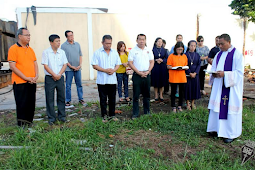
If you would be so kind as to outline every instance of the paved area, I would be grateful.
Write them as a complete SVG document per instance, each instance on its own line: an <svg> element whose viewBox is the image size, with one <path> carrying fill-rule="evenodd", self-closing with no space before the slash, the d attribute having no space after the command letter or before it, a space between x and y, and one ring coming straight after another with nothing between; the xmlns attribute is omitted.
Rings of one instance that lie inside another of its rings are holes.
<svg viewBox="0 0 255 170"><path fill-rule="evenodd" d="M7 87L0 89L0 110L4 110L15 109L16 107L13 93L12 89L12 85ZM99 101L98 91L97 87L96 82L95 80L91 81L84 81L82 82L83 86L83 90L84 94L83 93L84 101L86 102L95 101ZM38 83L37 85L36 100L36 107L46 107L45 95L44 84L42 83ZM245 78L244 83L244 98L255 99L255 83L249 83ZM75 84L72 84L72 103L76 103L78 102L78 98ZM208 80L207 78L205 85L205 89L208 94L210 94L211 88L208 84ZM118 94L116 91L116 101L119 101ZM155 98L152 94L151 99ZM151 87L151 91L153 92L153 87ZM132 89L128 90L132 93ZM56 102L55 105L56 107Z"/></svg>
<svg viewBox="0 0 255 170"><path fill-rule="evenodd" d="M16 108L13 91L12 90L12 85L9 86L1 89L0 90L0 110L16 109ZM98 101L99 99L97 86L95 80L91 81L84 81L82 82L83 86L83 90L84 94L83 93L84 100L85 102L94 101ZM43 83L39 83L37 84L36 99L36 107L46 107L45 94L44 84ZM72 98L72 102L76 103L78 102L78 98L75 84L72 84L72 90L71 94ZM55 105L56 107L56 102Z"/></svg>

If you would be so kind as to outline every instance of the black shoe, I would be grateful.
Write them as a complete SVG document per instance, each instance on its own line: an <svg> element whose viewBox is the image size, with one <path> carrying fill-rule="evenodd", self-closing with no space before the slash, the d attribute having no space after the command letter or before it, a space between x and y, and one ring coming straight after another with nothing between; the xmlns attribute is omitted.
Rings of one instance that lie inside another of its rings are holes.
<svg viewBox="0 0 255 170"><path fill-rule="evenodd" d="M63 120L59 120L61 124L62 123L68 123L69 121L65 119L61 119Z"/></svg>
<svg viewBox="0 0 255 170"><path fill-rule="evenodd" d="M49 120L48 124L51 126L55 125L55 122L50 122Z"/></svg>
<svg viewBox="0 0 255 170"><path fill-rule="evenodd" d="M224 143L230 143L234 141L234 139L225 138L223 139Z"/></svg>
<svg viewBox="0 0 255 170"><path fill-rule="evenodd" d="M209 136L215 137L219 137L218 136L217 132L208 132Z"/></svg>

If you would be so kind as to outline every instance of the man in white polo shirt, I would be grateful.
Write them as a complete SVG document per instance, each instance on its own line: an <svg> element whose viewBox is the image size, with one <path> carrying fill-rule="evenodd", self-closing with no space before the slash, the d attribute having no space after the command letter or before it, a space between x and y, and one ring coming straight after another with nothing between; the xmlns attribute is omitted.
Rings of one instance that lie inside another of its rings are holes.
<svg viewBox="0 0 255 170"><path fill-rule="evenodd" d="M143 96L143 100L144 114L149 114L150 112L150 77L149 73L150 73L154 65L154 57L152 53L152 50L147 48L146 45L146 36L143 34L139 34L137 37L137 46L136 46L129 52L128 61L129 66L134 70L134 73L132 78L133 80L133 114L132 118L137 118L139 115L139 95L142 94Z"/></svg>
<svg viewBox="0 0 255 170"><path fill-rule="evenodd" d="M107 122L108 118L107 117L107 99L108 97L109 111L109 119L111 119L115 121L118 120L115 116L116 93L116 85L117 83L116 72L121 64L122 64L119 56L116 50L111 49L112 41L112 37L109 35L104 35L102 40L102 44L103 46L94 53L92 63L94 69L97 70L97 78L96 82L98 86L99 95L100 101L101 113L103 120L103 122Z"/></svg>
<svg viewBox="0 0 255 170"><path fill-rule="evenodd" d="M57 117L60 122L66 122L65 105L65 89L63 73L65 72L67 65L68 62L66 56L65 51L64 51L58 47L60 47L60 36L54 34L49 36L49 39L51 47L43 51L42 60L41 64L44 66L45 78L45 86L46 102L46 106L48 119L48 123L51 125L55 124ZM57 99L58 115L56 118L56 115L54 107L54 100L55 88L57 92Z"/></svg>

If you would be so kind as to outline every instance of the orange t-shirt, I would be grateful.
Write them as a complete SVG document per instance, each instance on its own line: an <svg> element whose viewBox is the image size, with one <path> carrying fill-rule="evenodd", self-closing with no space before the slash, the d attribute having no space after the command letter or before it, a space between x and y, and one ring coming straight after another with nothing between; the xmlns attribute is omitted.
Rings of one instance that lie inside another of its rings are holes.
<svg viewBox="0 0 255 170"><path fill-rule="evenodd" d="M11 62L15 62L16 64L17 69L18 69L27 77L35 77L35 66L34 62L36 61L36 57L34 52L32 48L28 46L25 48L24 48L20 45L18 43L11 46L8 52L8 61ZM15 81L16 84L20 84L28 82L21 78L13 72L12 73L12 81L13 85Z"/></svg>
<svg viewBox="0 0 255 170"><path fill-rule="evenodd" d="M172 83L187 83L187 79L186 77L185 70L173 70L169 69L169 82ZM171 65L172 67L181 66L187 66L188 64L188 60L186 55L184 54L180 56L174 55L175 54L170 54L167 61L167 65Z"/></svg>

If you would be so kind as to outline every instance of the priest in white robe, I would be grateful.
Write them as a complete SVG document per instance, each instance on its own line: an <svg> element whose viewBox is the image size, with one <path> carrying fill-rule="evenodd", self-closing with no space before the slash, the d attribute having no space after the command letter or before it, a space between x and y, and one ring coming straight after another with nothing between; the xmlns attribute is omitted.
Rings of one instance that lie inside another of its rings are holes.
<svg viewBox="0 0 255 170"><path fill-rule="evenodd" d="M209 84L212 85L212 89L208 107L210 111L209 116L207 130L211 135L216 135L219 137L223 137L224 143L230 143L236 138L240 136L242 131L242 117L243 87L243 82L244 68L243 55L231 45L231 37L227 34L221 34L219 41L221 51L217 53L213 61L211 72L213 72L210 78Z"/></svg>

